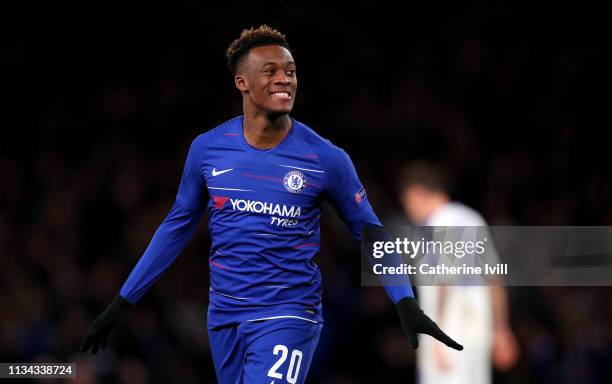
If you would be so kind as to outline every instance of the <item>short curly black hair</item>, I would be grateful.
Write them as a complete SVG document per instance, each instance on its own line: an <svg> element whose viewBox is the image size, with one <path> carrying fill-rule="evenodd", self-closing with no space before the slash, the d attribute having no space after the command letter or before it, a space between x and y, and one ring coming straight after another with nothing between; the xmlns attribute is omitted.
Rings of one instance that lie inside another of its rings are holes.
<svg viewBox="0 0 612 384"><path fill-rule="evenodd" d="M245 29L241 32L240 37L232 42L227 49L226 53L227 63L230 71L232 75L235 75L238 66L252 48L268 45L279 45L291 51L290 47L284 34L266 25L261 25L256 28Z"/></svg>

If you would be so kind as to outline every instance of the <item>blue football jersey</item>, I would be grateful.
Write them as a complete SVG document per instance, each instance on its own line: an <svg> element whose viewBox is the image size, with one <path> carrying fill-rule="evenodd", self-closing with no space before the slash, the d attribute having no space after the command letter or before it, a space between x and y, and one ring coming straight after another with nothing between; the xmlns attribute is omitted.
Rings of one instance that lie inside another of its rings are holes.
<svg viewBox="0 0 612 384"><path fill-rule="evenodd" d="M209 229L212 242L210 253L210 299L208 317L209 327L248 320L287 317L295 317L321 322L321 275L313 259L321 247L319 221L324 201L330 202L358 240L363 225L381 225L373 211L351 161L345 152L317 134L309 127L293 119L291 128L282 142L272 149L259 149L248 145L243 134L244 116L238 116L197 137L190 148L176 198L171 210L156 232L148 247L120 291L121 296L134 304L181 252L204 212L209 211ZM394 301L413 294L408 286L387 288Z"/></svg>

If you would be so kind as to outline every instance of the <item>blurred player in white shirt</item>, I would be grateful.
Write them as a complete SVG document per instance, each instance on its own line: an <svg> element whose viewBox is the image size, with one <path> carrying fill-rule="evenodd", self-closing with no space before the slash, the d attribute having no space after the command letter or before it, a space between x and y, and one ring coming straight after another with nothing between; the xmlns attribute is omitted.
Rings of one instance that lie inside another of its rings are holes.
<svg viewBox="0 0 612 384"><path fill-rule="evenodd" d="M418 364L417 375L419 384L437 384L456 383L484 384L492 382L491 360L498 369L505 370L511 368L515 363L519 354L518 346L509 326L507 296L505 288L500 285L488 286L484 285L448 286L418 286L419 301L424 312L436 323L451 334L460 335L465 350L460 352L440 347L432 338L421 337L417 352ZM451 201L443 172L431 164L418 163L406 167L400 175L400 201L405 213L414 224L429 226L487 226L486 222L478 212L460 203Z"/></svg>

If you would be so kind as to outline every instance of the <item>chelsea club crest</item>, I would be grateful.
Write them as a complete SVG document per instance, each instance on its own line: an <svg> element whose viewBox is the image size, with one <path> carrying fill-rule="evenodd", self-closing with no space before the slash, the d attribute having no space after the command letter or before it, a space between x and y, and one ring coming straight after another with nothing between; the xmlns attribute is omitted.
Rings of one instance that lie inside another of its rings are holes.
<svg viewBox="0 0 612 384"><path fill-rule="evenodd" d="M299 193L303 191L307 185L307 181L305 175L297 170L287 172L284 178L284 186L286 190L292 193Z"/></svg>

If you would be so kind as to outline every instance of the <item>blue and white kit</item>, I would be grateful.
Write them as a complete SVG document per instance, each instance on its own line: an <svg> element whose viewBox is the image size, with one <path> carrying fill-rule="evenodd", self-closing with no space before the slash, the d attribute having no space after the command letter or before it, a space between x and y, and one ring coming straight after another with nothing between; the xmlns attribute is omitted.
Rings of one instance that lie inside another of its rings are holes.
<svg viewBox="0 0 612 384"><path fill-rule="evenodd" d="M120 291L120 295L131 303L136 303L182 251L205 211L209 212L209 229L212 243L210 251L210 299L208 311L208 327L214 363L220 383L303 383L322 328L321 279L318 267L313 261L320 248L319 220L324 202L330 202L358 240L364 225L380 226L350 159L345 152L317 134L309 127L293 119L291 128L282 142L272 149L257 149L247 143L243 134L244 116L238 116L197 137L190 147L175 203ZM385 287L394 303L407 296L413 296L411 285Z"/></svg>

